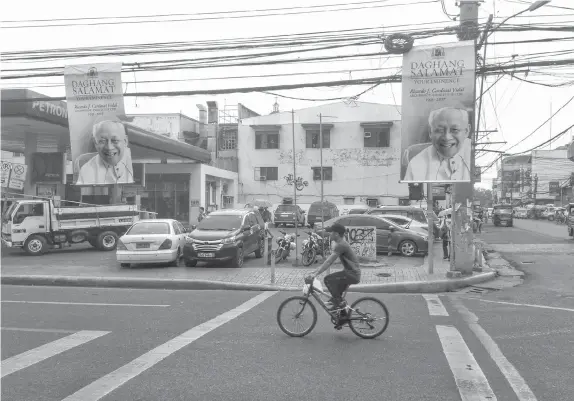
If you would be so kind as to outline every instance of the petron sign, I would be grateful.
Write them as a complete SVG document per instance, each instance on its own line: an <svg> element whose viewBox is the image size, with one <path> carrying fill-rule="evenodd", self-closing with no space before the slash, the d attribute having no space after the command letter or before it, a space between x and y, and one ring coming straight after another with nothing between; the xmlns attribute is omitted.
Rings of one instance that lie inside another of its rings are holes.
<svg viewBox="0 0 574 401"><path fill-rule="evenodd" d="M47 100L46 96L36 92L26 89L8 89L2 91L2 117L19 116L29 117L65 127L68 127L68 116L66 103L62 101L53 100Z"/></svg>

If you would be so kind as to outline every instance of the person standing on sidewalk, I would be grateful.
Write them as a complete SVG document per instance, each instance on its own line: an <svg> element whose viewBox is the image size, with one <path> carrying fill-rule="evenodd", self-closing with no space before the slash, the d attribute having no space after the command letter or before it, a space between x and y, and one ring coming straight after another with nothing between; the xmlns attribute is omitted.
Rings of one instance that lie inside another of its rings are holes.
<svg viewBox="0 0 574 401"><path fill-rule="evenodd" d="M450 260L449 252L449 248L451 232L451 216L450 214L446 216L441 220L439 231L440 229L440 235L442 240L443 254L443 260Z"/></svg>

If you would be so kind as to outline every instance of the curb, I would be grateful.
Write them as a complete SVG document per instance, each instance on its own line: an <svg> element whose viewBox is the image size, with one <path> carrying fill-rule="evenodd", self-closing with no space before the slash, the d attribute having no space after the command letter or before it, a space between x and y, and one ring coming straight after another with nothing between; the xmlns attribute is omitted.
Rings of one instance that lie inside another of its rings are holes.
<svg viewBox="0 0 574 401"><path fill-rule="evenodd" d="M124 277L89 277L33 275L29 276L19 275L1 276L1 284L8 285L50 286L87 287L114 288L154 289L185 290L231 290L254 291L301 291L302 287L294 287L235 283L204 280L128 278ZM446 292L488 281L496 277L496 271L476 274L471 277L441 280L429 282L409 282L354 285L351 292L362 293L431 293Z"/></svg>

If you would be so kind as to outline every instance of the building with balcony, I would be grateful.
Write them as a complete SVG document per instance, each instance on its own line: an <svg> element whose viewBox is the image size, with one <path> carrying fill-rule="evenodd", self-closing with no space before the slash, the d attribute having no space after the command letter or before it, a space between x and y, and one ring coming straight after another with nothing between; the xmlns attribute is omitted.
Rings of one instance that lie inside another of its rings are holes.
<svg viewBox="0 0 574 401"><path fill-rule="evenodd" d="M294 185L297 185L297 204L308 204L320 200L322 180L325 200L341 205L366 204L374 206L378 204L393 205L408 203L408 185L399 183L401 138L400 111L398 106L361 102L339 102L288 112L281 112L277 110L269 115L243 119L239 125L238 145L239 177L239 201L245 203L257 198L265 198L276 204L294 196ZM322 117L322 156L323 174L321 177L321 166L320 113Z"/></svg>

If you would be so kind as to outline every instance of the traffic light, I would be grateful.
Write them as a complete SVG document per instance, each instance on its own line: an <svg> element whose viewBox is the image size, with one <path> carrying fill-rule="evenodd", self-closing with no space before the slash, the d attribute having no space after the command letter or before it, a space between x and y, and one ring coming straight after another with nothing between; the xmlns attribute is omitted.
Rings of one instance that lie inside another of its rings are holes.
<svg viewBox="0 0 574 401"><path fill-rule="evenodd" d="M422 200L424 196L423 191L423 185L419 183L415 184L408 184L409 188L409 200Z"/></svg>

